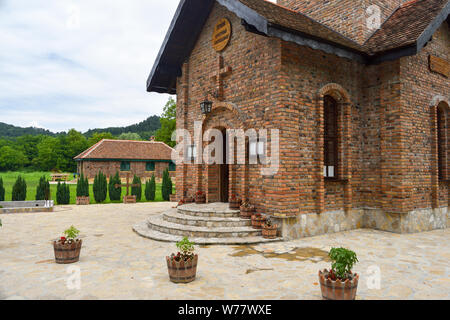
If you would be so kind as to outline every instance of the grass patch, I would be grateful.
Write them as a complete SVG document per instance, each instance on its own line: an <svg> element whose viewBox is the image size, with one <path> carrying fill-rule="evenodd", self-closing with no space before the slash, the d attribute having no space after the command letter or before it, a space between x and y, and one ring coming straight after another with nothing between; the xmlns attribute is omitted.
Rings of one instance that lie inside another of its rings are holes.
<svg viewBox="0 0 450 320"><path fill-rule="evenodd" d="M18 176L21 175L25 180L27 184L27 201L31 201L35 200L36 192L36 188L39 182L40 177L44 175L50 180L51 174L50 172L0 172L0 176L3 180L5 189L5 201L11 201L12 195L12 188ZM156 192L154 201L147 201L144 196L145 184L142 185L142 198L140 202L162 202L161 183L156 183ZM76 184L69 185L70 191L70 204L76 204ZM51 195L51 199L55 200L56 205L56 194L57 184L50 184ZM93 194L93 187L91 183L89 186L90 194L90 204L96 204ZM123 201L110 201L108 194L104 204L111 203L120 203ZM126 193L126 187L122 187L122 198ZM130 192L131 194L131 187Z"/></svg>

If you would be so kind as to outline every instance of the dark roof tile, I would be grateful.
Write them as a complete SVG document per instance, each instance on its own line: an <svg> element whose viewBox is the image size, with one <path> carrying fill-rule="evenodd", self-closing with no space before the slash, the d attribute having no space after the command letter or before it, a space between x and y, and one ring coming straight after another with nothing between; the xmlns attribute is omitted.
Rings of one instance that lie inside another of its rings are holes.
<svg viewBox="0 0 450 320"><path fill-rule="evenodd" d="M77 156L73 159L79 160L88 159L115 159L138 160L170 160L173 149L163 142L151 141L112 140L104 139L99 142Z"/></svg>

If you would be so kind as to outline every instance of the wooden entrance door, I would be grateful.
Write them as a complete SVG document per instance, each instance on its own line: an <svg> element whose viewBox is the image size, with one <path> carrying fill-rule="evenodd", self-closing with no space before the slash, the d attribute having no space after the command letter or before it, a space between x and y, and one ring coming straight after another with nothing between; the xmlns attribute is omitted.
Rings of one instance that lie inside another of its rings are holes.
<svg viewBox="0 0 450 320"><path fill-rule="evenodd" d="M227 149L226 130L222 130L223 144L223 159L222 164L220 164L219 182L220 190L220 201L223 202L228 202L229 200L229 165L227 164L226 157Z"/></svg>

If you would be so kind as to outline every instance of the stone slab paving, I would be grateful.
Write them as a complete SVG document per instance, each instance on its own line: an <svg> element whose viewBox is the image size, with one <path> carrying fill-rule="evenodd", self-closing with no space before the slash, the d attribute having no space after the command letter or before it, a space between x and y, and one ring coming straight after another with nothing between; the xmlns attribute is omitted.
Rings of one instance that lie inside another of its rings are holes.
<svg viewBox="0 0 450 320"><path fill-rule="evenodd" d="M56 207L53 213L5 215L1 217L4 226L0 230L0 299L240 299L321 299L317 276L318 270L329 266L325 252L333 246L345 246L357 252L360 262L355 269L361 276L357 299L450 299L450 229L415 234L401 235L364 229L286 242L267 243L249 246L198 246L199 260L197 280L191 284L177 285L169 282L164 257L175 250L174 243L158 242L141 237L132 231L132 226L145 220L150 215L157 215L171 208L174 203L146 203L129 205L119 204ZM61 232L72 224L82 231L83 246L79 263L68 266L55 264L51 240L59 236ZM81 272L81 289L69 290L67 286L69 266L79 267ZM369 289L367 279L371 276L367 269L374 266L381 269L381 289Z"/></svg>

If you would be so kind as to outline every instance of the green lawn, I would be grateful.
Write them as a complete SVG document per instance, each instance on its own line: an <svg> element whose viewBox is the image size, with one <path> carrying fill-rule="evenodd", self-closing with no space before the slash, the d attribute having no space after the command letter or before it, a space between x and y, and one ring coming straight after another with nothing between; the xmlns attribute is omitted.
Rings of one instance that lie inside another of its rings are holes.
<svg viewBox="0 0 450 320"><path fill-rule="evenodd" d="M36 190L37 185L39 181L40 177L44 175L50 180L51 172L0 172L0 176L3 180L4 185L5 189L5 201L11 201L12 195L12 188L18 176L21 175L25 180L27 184L27 200L35 200ZM70 200L70 204L76 204L76 184L73 185L69 185L70 189L71 196ZM155 202L159 202L163 201L161 191L161 184L157 182L156 187ZM51 184L51 199L55 200L56 205L56 189L57 185ZM90 194L91 204L94 204L95 202L93 195L92 185L90 185ZM145 188L145 184L142 187L142 197L141 202L147 202L144 194ZM119 203L122 201L110 201L108 193L106 201L102 203ZM122 189L122 196L126 194L126 189L124 186ZM131 193L131 187L130 190Z"/></svg>

